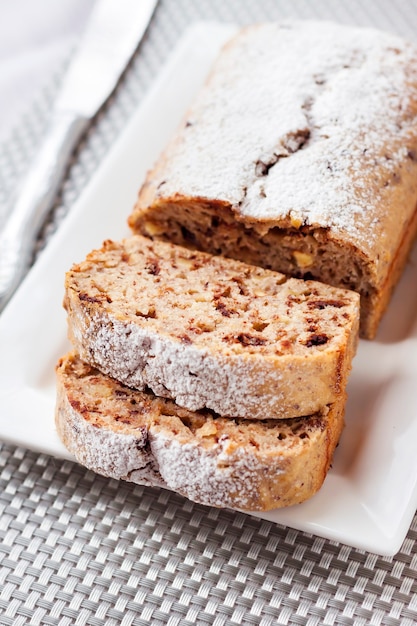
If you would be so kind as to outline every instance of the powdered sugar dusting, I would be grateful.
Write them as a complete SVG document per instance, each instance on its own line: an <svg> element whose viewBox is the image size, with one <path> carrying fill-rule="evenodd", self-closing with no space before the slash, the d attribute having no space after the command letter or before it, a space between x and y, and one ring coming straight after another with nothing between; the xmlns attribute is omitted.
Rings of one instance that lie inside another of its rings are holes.
<svg viewBox="0 0 417 626"><path fill-rule="evenodd" d="M222 415L255 419L285 418L314 413L323 406L335 401L340 393L340 384L349 369L353 348L351 344L346 348L348 330L327 350L312 352L309 358L290 355L272 359L213 353L194 345L185 345L168 335L159 334L125 319L118 319L117 313L109 314L104 308L89 317L78 300L68 318L75 347L84 360L119 381L131 387L142 390L147 386L157 395L174 399L177 404L193 411L205 408L211 409ZM78 295L70 294L76 301Z"/></svg>
<svg viewBox="0 0 417 626"><path fill-rule="evenodd" d="M186 196L216 198L229 203L244 216L259 220L274 220L330 228L365 249L380 235L381 207L391 190L386 187L407 160L411 146L416 143L417 50L398 37L368 29L351 28L324 22L286 22L279 24L268 24L244 30L239 39L227 48L207 86L191 110L185 126L169 151L157 192L166 197L180 193Z"/></svg>
<svg viewBox="0 0 417 626"><path fill-rule="evenodd" d="M166 486L159 473L148 446L148 436L147 425L144 421L144 427L133 434L129 434L92 424L88 419L88 407L84 407L81 412L73 408L67 396L67 390L62 387L59 393L58 399L56 421L59 434L67 448L81 464L101 475L117 479L121 479L152 486Z"/></svg>
<svg viewBox="0 0 417 626"><path fill-rule="evenodd" d="M272 406L284 400L284 394L279 389L281 374L278 370L265 367L254 374L250 361L245 359L234 359L234 363L218 355L211 355L205 350L182 344L174 339L151 332L132 323L119 321L101 310L80 340L79 349L85 360L89 360L101 370L127 385L137 389L144 389L147 385L156 395L174 399L181 406L193 411L208 408L226 415L239 415L243 417L270 417ZM255 388L270 384L271 394L265 393L260 407Z"/></svg>
<svg viewBox="0 0 417 626"><path fill-rule="evenodd" d="M259 508L259 497L262 493L262 485L268 471L274 472L276 481L280 480L280 474L285 473L284 469L277 469L278 457L274 462L264 463L248 452L247 448L238 451L231 458L223 454L225 463L222 465L222 452L215 448L221 448L221 442L210 452L202 446L194 443L181 443L173 437L167 437L159 433L153 436L151 428L150 438L152 450L159 463L161 473L168 487L184 495L194 501L213 506L249 509Z"/></svg>

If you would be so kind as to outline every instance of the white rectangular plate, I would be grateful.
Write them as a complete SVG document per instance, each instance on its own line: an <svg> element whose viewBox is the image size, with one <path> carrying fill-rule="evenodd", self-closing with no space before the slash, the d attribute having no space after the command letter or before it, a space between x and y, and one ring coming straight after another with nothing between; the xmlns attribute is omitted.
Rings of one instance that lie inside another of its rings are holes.
<svg viewBox="0 0 417 626"><path fill-rule="evenodd" d="M203 81L220 46L233 31L233 26L200 23L189 30L147 97L74 207L0 318L0 436L3 440L61 458L71 458L58 439L54 426L55 380L54 367L59 357L68 350L65 314L62 307L64 273L71 265L107 238L116 239L128 234L126 221L146 172L150 168L181 119L195 93ZM417 357L417 249L415 249L376 340L372 342L361 341L350 380L345 429L330 472L321 491L309 501L301 505L258 515L263 518L355 547L384 555L393 555L401 547L416 509L417 501Z"/></svg>

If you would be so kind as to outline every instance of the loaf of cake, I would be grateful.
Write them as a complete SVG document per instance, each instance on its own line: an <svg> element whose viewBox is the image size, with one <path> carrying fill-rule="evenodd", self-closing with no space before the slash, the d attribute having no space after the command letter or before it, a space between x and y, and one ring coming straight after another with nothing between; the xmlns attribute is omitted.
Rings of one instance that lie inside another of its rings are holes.
<svg viewBox="0 0 417 626"><path fill-rule="evenodd" d="M174 137L145 180L128 223L136 233L243 260L297 277L320 280L324 283L357 291L361 296L361 336L373 338L414 239L417 226L417 48L394 35L324 22L298 21L255 25L243 29L223 48L205 84Z"/></svg>
<svg viewBox="0 0 417 626"><path fill-rule="evenodd" d="M193 412L180 408L170 400L156 397L151 391L133 391L88 365L72 352L62 358L57 367L57 385L56 426L63 443L82 465L102 475L141 484L167 487L196 502L211 506L237 508L249 511L261 511L300 503L313 495L321 486L326 476L343 427L344 394L335 403L308 417L291 419L258 421L218 417L210 411Z"/></svg>
<svg viewBox="0 0 417 626"><path fill-rule="evenodd" d="M359 319L359 294L311 281L287 279L284 275L237 261L138 236L133 236L120 242L106 241L101 249L92 251L83 262L76 265L67 273L64 304L68 315L69 336L76 350L83 360L128 386L141 390L149 387L156 395L172 399L180 406L191 410L210 409L221 415L251 419L278 419L309 415L336 401L345 389L357 343Z"/></svg>

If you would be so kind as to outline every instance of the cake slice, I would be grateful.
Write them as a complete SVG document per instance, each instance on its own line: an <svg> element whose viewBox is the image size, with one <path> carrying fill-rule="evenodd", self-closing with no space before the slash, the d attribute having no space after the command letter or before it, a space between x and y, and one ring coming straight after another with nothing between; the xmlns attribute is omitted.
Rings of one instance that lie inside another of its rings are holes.
<svg viewBox="0 0 417 626"><path fill-rule="evenodd" d="M344 394L333 404L308 417L292 419L256 421L220 417L208 411L193 412L180 408L170 400L157 397L150 391L135 391L104 375L72 353L61 359L56 369L57 383L56 428L64 444L81 464L104 476L143 484L167 487L196 502L211 506L236 508L249 511L261 511L297 504L312 496L321 486L327 474L344 422Z"/></svg>
<svg viewBox="0 0 417 626"><path fill-rule="evenodd" d="M180 128L145 180L129 222L134 232L264 266L297 277L316 279L335 286L352 289L361 294L361 336L372 339L408 256L417 228L417 47L398 37L371 29L344 26L327 22L292 21L254 25L241 30L220 52L207 82L189 110Z"/></svg>
<svg viewBox="0 0 417 626"><path fill-rule="evenodd" d="M106 241L101 249L92 251L82 263L76 265L67 273L65 297L70 339L83 360L130 387L142 390L150 388L156 395L173 399L180 406L193 410L210 409L221 415L252 419L273 419L309 415L336 401L344 391L357 343L359 312L359 296L355 293L310 281L288 279L283 275L234 260L216 256L137 236L118 242Z"/></svg>

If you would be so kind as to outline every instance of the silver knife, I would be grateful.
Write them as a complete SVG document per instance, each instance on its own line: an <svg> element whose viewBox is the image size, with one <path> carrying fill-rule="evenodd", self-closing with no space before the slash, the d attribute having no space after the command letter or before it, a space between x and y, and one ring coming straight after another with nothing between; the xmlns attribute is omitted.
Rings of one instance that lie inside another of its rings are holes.
<svg viewBox="0 0 417 626"><path fill-rule="evenodd" d="M157 4L157 0L98 0L94 7L81 41L68 69L56 100L47 133L26 178L10 215L0 233L0 312L4 307L25 275L32 258L35 241L53 203L67 168L68 161L78 141L93 117L111 94L144 34Z"/></svg>

